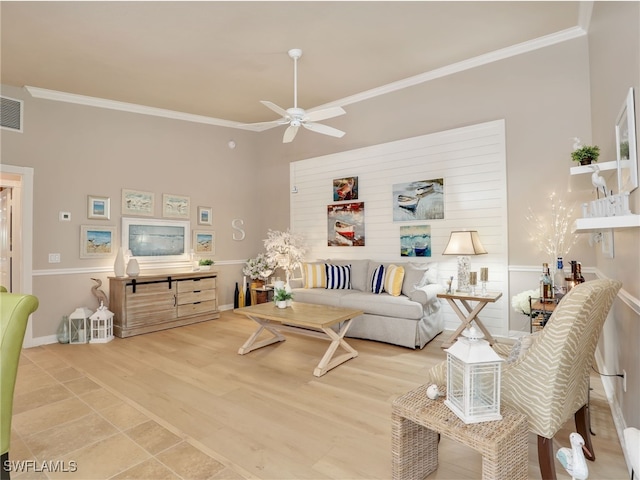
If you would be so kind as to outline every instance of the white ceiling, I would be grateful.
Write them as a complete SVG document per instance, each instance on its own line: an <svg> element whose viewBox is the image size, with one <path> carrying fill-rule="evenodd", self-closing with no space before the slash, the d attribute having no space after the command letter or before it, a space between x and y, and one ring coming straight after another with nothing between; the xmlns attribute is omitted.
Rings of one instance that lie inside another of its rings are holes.
<svg viewBox="0 0 640 480"><path fill-rule="evenodd" d="M277 115L258 102L267 99L285 108L293 106L293 63L286 52L293 47L304 50L299 65L299 106L308 109L328 104L346 104L426 78L435 71L446 72L454 65L473 65L495 56L497 51L515 51L523 45L542 44L581 32L591 3L577 2L433 2L429 1L389 2L280 2L208 1L186 2L4 2L0 3L1 27L1 83L6 85L29 86L239 122L256 122L277 119Z"/></svg>

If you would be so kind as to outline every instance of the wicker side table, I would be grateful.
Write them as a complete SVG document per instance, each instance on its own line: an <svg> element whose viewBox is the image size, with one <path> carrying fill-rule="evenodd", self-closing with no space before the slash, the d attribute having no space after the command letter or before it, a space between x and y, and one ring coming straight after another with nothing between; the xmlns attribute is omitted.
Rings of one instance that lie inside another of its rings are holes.
<svg viewBox="0 0 640 480"><path fill-rule="evenodd" d="M482 456L482 479L526 480L528 465L528 428L526 416L505 407L501 408L502 420L472 424L466 424L455 415L444 403L444 399L430 400L426 395L427 384L400 397L393 402L392 417L392 479L397 480L422 480L438 467L438 433L478 451Z"/></svg>

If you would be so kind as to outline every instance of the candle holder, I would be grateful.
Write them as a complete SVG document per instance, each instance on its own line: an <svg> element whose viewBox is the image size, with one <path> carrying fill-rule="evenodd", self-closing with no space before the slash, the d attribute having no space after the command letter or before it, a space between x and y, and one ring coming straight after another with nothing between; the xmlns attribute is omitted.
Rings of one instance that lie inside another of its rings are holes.
<svg viewBox="0 0 640 480"><path fill-rule="evenodd" d="M477 272L470 272L469 275L469 283L471 297L476 295L477 277Z"/></svg>
<svg viewBox="0 0 640 480"><path fill-rule="evenodd" d="M481 288L481 295L483 296L487 296L487 290L486 286L488 281L488 268L486 267L481 267L480 272L480 279L482 287Z"/></svg>

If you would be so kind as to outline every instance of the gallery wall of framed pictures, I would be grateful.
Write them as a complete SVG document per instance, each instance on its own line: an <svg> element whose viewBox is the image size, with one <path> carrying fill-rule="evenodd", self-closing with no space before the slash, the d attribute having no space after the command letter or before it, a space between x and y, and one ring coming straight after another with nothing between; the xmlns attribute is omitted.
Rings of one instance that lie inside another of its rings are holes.
<svg viewBox="0 0 640 480"><path fill-rule="evenodd" d="M215 255L215 232L205 228L213 226L213 208L208 206L197 206L196 224L202 228L191 230L191 200L189 196L171 193L163 193L157 197L163 199L160 208L160 217L157 217L156 194L148 191L125 188L121 190L120 207L120 235L117 234L118 226L113 224L80 225L80 259L89 259L114 257L120 247L142 262L154 262L191 261L193 256L208 257ZM87 198L87 220L112 221L111 197L91 194Z"/></svg>

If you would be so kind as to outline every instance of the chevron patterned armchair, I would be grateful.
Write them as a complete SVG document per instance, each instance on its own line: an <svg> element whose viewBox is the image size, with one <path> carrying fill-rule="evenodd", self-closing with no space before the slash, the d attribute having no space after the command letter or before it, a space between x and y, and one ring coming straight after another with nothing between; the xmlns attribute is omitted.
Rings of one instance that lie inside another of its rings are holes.
<svg viewBox="0 0 640 480"><path fill-rule="evenodd" d="M572 289L559 303L543 330L530 337L530 346L521 352L520 356L503 365L501 380L501 403L527 415L529 423L529 430L538 436L538 456L542 479L547 480L556 480L552 438L573 415L577 430L585 440L585 445L591 454L587 459L596 460L589 434L588 403L589 378L596 347L602 327L617 293L622 285L619 281L601 279L583 283ZM446 363L433 367L428 376L429 383L446 384ZM498 343L495 347L499 354L505 356L509 354L509 349Z"/></svg>

